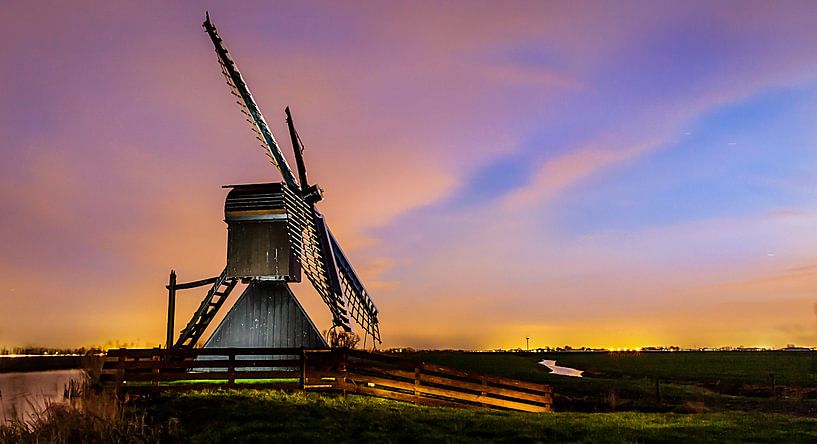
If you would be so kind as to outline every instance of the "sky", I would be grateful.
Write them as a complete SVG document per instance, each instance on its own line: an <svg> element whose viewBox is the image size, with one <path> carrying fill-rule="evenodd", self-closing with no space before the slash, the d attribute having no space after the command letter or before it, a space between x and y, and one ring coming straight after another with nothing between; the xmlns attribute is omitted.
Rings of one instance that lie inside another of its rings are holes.
<svg viewBox="0 0 817 444"><path fill-rule="evenodd" d="M212 46L201 25L207 9L291 162L283 109L290 105L304 143L310 178L327 191L320 208L379 307L383 347L483 349L544 346L637 347L666 344L687 347L817 345L817 11L810 2L593 2L424 2L19 2L9 1L0 12L0 346L158 345L164 341L167 275L172 267L183 282L218 275L225 263L224 184L280 181L280 176L263 155L221 75ZM292 287L319 328L328 328L331 316L316 294L304 283ZM204 295L191 290L178 296L177 326L180 330Z"/></svg>

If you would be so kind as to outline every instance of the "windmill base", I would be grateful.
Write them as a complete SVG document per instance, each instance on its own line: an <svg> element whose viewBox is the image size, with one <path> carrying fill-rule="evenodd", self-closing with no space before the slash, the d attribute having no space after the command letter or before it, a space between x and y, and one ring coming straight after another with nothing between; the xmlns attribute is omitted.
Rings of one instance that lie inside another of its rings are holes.
<svg viewBox="0 0 817 444"><path fill-rule="evenodd" d="M204 345L205 348L228 348L232 347L247 348L295 348L318 349L328 348L327 344L286 283L278 281L267 281L253 280L248 286Z"/></svg>

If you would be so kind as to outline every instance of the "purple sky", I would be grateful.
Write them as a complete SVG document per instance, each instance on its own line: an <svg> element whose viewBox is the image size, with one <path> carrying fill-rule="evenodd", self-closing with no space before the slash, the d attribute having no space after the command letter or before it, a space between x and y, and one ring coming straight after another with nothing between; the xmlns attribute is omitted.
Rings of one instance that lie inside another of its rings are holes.
<svg viewBox="0 0 817 444"><path fill-rule="evenodd" d="M118 341L153 346L163 341L166 303L163 286L172 267L184 281L216 275L225 263L224 184L281 180L258 148L224 81L201 23L208 9L279 140L287 141L282 108L291 105L305 145L310 177L328 192L320 206L380 308L384 346L489 348L546 345L633 347L660 344L689 346L817 344L817 233L817 11L810 2L468 2L437 2L223 2L6 2L0 13L0 145L4 161L0 165L0 280L0 345L87 345ZM320 328L328 327L329 313L305 284L294 289ZM178 323L184 324L203 294L180 295Z"/></svg>

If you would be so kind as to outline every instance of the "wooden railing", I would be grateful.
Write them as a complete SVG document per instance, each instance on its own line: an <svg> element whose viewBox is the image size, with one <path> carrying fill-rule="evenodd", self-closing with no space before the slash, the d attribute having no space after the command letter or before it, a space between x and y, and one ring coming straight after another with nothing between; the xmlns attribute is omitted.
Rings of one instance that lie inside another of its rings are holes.
<svg viewBox="0 0 817 444"><path fill-rule="evenodd" d="M300 389L353 393L429 405L456 406L479 406L537 412L550 412L552 404L551 389L549 385L473 373L449 367L409 360L389 355L351 350L315 350L268 348L226 348L218 349L167 350L163 349L121 349L109 351L103 370L103 380L125 390L135 387L154 389L166 388L165 382L194 380L230 384L249 379L275 381L284 378L297 381Z"/></svg>
<svg viewBox="0 0 817 444"><path fill-rule="evenodd" d="M304 389L331 389L428 405L459 406L480 406L536 412L550 412L552 408L552 392L548 385L478 374L448 367L381 354L349 350L345 351L333 351L322 355L306 353L304 376Z"/></svg>
<svg viewBox="0 0 817 444"><path fill-rule="evenodd" d="M112 384L120 389L149 382L152 387L158 387L160 382L187 381L225 382L232 385L238 380L261 380L302 379L302 370L303 350L299 348L230 348L208 349L117 349L108 351L102 371L102 382Z"/></svg>

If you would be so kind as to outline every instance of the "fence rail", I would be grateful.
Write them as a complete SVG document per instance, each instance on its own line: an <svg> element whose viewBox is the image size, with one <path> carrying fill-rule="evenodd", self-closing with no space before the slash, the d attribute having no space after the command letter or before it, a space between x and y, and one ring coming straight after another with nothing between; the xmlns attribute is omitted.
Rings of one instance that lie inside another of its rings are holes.
<svg viewBox="0 0 817 444"><path fill-rule="evenodd" d="M141 383L150 382L151 387L158 388L161 382L186 381L190 380L234 383L238 380L268 380L293 379L300 380L302 373L303 350L299 348L223 348L219 349L122 349L109 350L103 367L101 378L103 383L114 384L119 390L128 389L133 386L144 387Z"/></svg>
<svg viewBox="0 0 817 444"><path fill-rule="evenodd" d="M302 390L335 391L373 396L428 405L462 406L479 406L537 412L551 412L552 394L549 385L473 373L454 368L381 354L350 350L308 350L293 348L224 348L220 349L119 349L109 351L102 372L103 382L115 385L120 391L136 387L162 389L165 382L197 380L231 384L241 380L267 380L270 384L283 379L296 380Z"/></svg>
<svg viewBox="0 0 817 444"><path fill-rule="evenodd" d="M552 391L549 385L479 374L449 367L380 354L349 350L335 350L316 352L307 351L304 356L304 374L302 387L306 390L335 390L430 405L479 406L502 408L534 412L548 412L552 410Z"/></svg>

